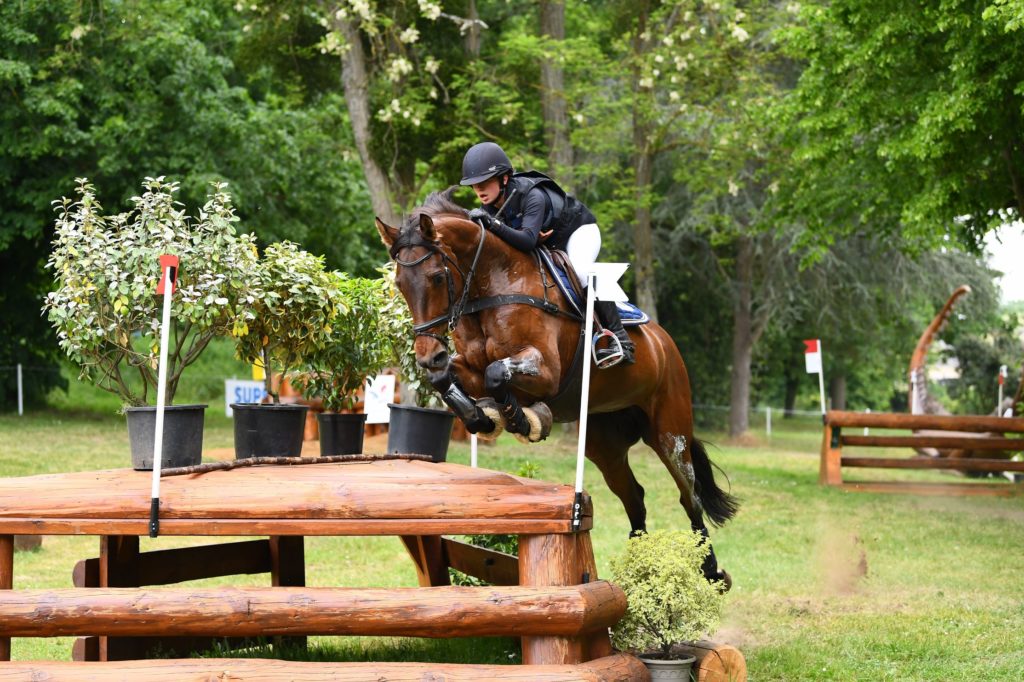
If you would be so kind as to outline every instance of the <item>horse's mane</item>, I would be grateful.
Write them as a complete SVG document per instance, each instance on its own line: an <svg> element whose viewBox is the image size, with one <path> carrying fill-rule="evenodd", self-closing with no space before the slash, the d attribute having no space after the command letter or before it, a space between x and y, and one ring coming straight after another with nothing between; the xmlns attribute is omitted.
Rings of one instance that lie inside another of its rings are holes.
<svg viewBox="0 0 1024 682"><path fill-rule="evenodd" d="M453 185L442 191L430 193L419 207L414 208L406 222L404 229L418 224L420 214L426 214L433 218L443 215L450 215L468 220L468 211L454 202L452 195L458 186Z"/></svg>

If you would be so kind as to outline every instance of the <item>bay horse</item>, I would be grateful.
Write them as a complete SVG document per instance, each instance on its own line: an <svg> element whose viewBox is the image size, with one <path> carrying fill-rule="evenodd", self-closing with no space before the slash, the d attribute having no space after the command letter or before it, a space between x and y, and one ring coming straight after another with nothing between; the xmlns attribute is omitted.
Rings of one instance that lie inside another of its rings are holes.
<svg viewBox="0 0 1024 682"><path fill-rule="evenodd" d="M406 300L414 322L416 360L445 401L474 434L494 438L503 427L532 442L546 437L553 421L572 421L579 418L579 387L571 391L574 375L579 375L582 324L561 292L550 284L535 255L518 250L469 219L467 211L453 202L450 189L430 195L398 229L376 220L378 231L396 265L396 284ZM714 526L724 524L738 509L738 501L716 484L707 450L693 435L691 391L687 371L675 343L663 328L652 322L628 330L636 347L634 363L592 372L585 455L599 468L608 486L623 504L631 526L631 536L646 531L644 492L628 463L628 449L642 438L657 454L675 482L692 528L708 538L705 516ZM702 569L707 580L721 580L726 590L731 581L711 550ZM450 354L447 333L451 334L456 354Z"/></svg>

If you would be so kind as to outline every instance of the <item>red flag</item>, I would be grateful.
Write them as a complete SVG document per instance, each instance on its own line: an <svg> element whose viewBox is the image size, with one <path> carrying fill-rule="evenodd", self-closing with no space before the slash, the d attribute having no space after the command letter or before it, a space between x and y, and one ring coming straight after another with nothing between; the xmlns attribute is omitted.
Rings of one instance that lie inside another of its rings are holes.
<svg viewBox="0 0 1024 682"><path fill-rule="evenodd" d="M176 284L179 265L179 257L175 255L161 255L159 260L160 264L161 277L156 292L159 296L165 294L167 268L170 267L170 288L172 295Z"/></svg>
<svg viewBox="0 0 1024 682"><path fill-rule="evenodd" d="M819 340L815 339L811 339L809 340L805 340L802 342L806 345L805 353L817 353L819 350Z"/></svg>

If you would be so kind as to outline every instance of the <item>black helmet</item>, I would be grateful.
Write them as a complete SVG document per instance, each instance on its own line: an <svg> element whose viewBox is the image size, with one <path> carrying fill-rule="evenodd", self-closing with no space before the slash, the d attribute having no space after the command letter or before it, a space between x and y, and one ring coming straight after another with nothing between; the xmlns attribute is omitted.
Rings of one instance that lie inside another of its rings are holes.
<svg viewBox="0 0 1024 682"><path fill-rule="evenodd" d="M483 142L475 145L468 150L464 156L462 170L463 177L460 184L464 186L476 184L498 175L514 171L510 159L500 146L492 142Z"/></svg>

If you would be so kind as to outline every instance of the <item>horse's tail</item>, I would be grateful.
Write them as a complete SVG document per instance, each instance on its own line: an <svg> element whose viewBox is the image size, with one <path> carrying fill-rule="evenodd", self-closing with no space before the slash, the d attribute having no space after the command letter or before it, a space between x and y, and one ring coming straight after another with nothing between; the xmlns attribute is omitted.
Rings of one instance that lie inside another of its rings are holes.
<svg viewBox="0 0 1024 682"><path fill-rule="evenodd" d="M711 461L702 442L694 437L691 455L696 481L696 491L700 498L705 514L714 526L721 526L735 515L739 508L739 502L735 496L722 490L715 481Z"/></svg>

